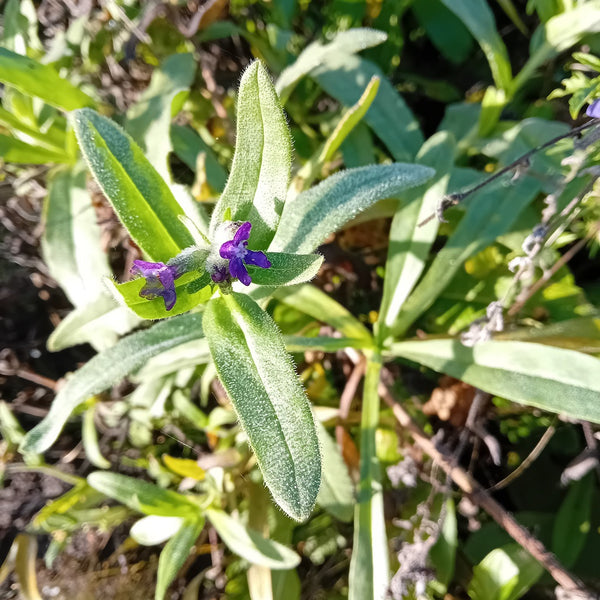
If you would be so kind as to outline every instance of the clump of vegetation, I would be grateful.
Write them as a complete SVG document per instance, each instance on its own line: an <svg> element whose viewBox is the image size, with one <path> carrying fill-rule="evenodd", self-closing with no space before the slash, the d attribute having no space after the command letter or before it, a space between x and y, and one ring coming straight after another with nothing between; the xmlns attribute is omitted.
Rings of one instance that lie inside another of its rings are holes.
<svg viewBox="0 0 600 600"><path fill-rule="evenodd" d="M7 343L0 355L0 414L4 551L0 587L28 598L110 597L299 599L542 598L556 588L593 598L600 588L595 561L599 539L597 425L600 421L600 289L597 278L600 60L594 55L600 29L600 4L531 1L524 10L510 2L443 0L341 2L111 2L63 3L6 0L2 13L0 139L4 187L2 250L13 265L2 271Z"/></svg>

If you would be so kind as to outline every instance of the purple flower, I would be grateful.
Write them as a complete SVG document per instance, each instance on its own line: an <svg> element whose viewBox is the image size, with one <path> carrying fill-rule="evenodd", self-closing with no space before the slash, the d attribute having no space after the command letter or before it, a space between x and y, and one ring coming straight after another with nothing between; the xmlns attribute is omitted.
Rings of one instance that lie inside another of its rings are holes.
<svg viewBox="0 0 600 600"><path fill-rule="evenodd" d="M600 99L597 99L592 102L588 107L586 111L587 116L594 118L600 118Z"/></svg>
<svg viewBox="0 0 600 600"><path fill-rule="evenodd" d="M244 222L238 229L235 234L233 239L222 244L219 251L220 256L225 259L229 260L229 271L232 277L238 279L243 284L247 286L251 283L251 278L247 270L245 265L253 265L265 269L271 267L271 263L263 252L248 250L247 246L252 226L250 222ZM213 273L213 281L218 281Z"/></svg>
<svg viewBox="0 0 600 600"><path fill-rule="evenodd" d="M176 266L170 266L160 262L156 263L148 262L140 260L135 260L130 272L134 275L140 275L146 278L146 284L140 291L140 296L150 300L159 296L163 298L166 310L168 311L172 309L176 301L176 293L174 280L183 275Z"/></svg>

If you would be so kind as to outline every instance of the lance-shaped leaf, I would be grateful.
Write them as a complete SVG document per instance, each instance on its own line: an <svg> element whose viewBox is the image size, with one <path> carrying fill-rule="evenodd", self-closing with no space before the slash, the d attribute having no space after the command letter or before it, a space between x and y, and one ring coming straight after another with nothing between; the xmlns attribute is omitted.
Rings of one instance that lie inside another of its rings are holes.
<svg viewBox="0 0 600 600"><path fill-rule="evenodd" d="M402 97L391 83L383 72L376 64L357 55L332 55L313 70L312 75L326 92L345 105L349 107L356 103L362 94L366 82L377 76L380 80L379 90L363 120L383 142L396 161L412 160L423 142L423 137L417 120Z"/></svg>
<svg viewBox="0 0 600 600"><path fill-rule="evenodd" d="M334 174L313 188L300 194L285 204L277 231L269 250L296 253L310 253L330 235L354 217L379 200L396 196L406 189L419 185L434 175L433 169L419 165L396 163L389 165L379 165L351 169Z"/></svg>
<svg viewBox="0 0 600 600"><path fill-rule="evenodd" d="M267 256L272 266L267 269L263 269L249 265L248 270L254 284L266 286L277 286L292 285L306 282L315 277L323 261L323 256L316 254L295 254L272 252L268 252Z"/></svg>
<svg viewBox="0 0 600 600"><path fill-rule="evenodd" d="M162 488L155 484L128 476L110 472L96 471L87 476L87 482L94 489L136 511L149 515L190 518L199 514L200 510L199 506L185 496L176 492Z"/></svg>
<svg viewBox="0 0 600 600"><path fill-rule="evenodd" d="M74 309L61 321L48 338L47 346L50 351L56 352L71 346L88 342L97 350L101 351L115 344L121 336L127 333L140 323L139 319L125 307L121 306L107 293L103 293L90 303Z"/></svg>
<svg viewBox="0 0 600 600"><path fill-rule="evenodd" d="M421 149L417 157L417 162L435 168L435 178L426 184L409 192L408 196L396 212L391 227L383 297L380 311L385 327L390 327L394 322L402 305L412 290L423 270L430 249L436 237L439 222L435 219L423 226L419 224L434 211L445 194L449 176L454 160L454 150L455 144L453 136L441 131L428 140Z"/></svg>
<svg viewBox="0 0 600 600"><path fill-rule="evenodd" d="M64 163L69 163L73 162L73 158L66 153L57 149L53 150L39 146L32 145L13 137L0 134L0 156L5 162L29 164Z"/></svg>
<svg viewBox="0 0 600 600"><path fill-rule="evenodd" d="M485 0L441 0L446 7L459 17L478 42L488 61L495 84L499 88L509 91L512 83L512 76L510 63L507 50L497 30L493 13Z"/></svg>
<svg viewBox="0 0 600 600"><path fill-rule="evenodd" d="M24 94L40 98L49 104L67 111L95 105L94 101L78 88L71 84L68 80L61 78L51 66L42 64L28 57L19 55L4 48L0 48L0 81L8 86L14 87Z"/></svg>
<svg viewBox="0 0 600 600"><path fill-rule="evenodd" d="M282 72L276 83L276 89L284 103L296 84L303 76L307 75L330 55L339 55L348 56L368 48L379 45L387 40L387 33L378 30L366 28L355 28L350 30L337 33L329 43L323 44L319 41L309 44L298 57L295 62Z"/></svg>
<svg viewBox="0 0 600 600"><path fill-rule="evenodd" d="M172 105L177 97L176 104L180 107L193 81L196 69L196 62L192 54L186 53L177 53L167 57L164 61L153 73L151 81L147 89L141 95L137 103L131 106L127 112L126 129L144 149L149 162L153 165L163 178L169 181L171 176L168 166L168 156L172 148L170 136L171 119L174 114Z"/></svg>
<svg viewBox="0 0 600 600"><path fill-rule="evenodd" d="M117 124L89 109L81 109L72 114L73 125L81 149L91 171L122 222L134 240L151 260L165 262L193 242L191 235L179 218L184 212L161 177L148 161L139 147Z"/></svg>
<svg viewBox="0 0 600 600"><path fill-rule="evenodd" d="M310 405L299 381L281 336L273 320L247 295L235 293L209 301L205 312L203 325L218 374L234 406L261 468L265 481L277 503L291 517L300 521L306 519L313 509L321 481L321 463L318 441Z"/></svg>
<svg viewBox="0 0 600 600"><path fill-rule="evenodd" d="M189 314L162 322L149 329L135 333L119 341L116 345L97 355L76 372L60 390L54 400L47 416L27 434L22 444L22 451L39 453L47 449L56 439L74 409L91 396L101 392L143 366L150 358L180 344L203 337L201 322L202 316L198 314Z"/></svg>
<svg viewBox="0 0 600 600"><path fill-rule="evenodd" d="M393 356L406 358L459 379L492 394L523 404L593 422L600 423L600 377L600 360L581 353L545 345L524 342L502 341L483 342L467 348L457 340L438 339L434 340L400 342L392 345L390 351Z"/></svg>
<svg viewBox="0 0 600 600"><path fill-rule="evenodd" d="M96 216L86 184L87 173L83 163L71 168L62 168L55 171L50 179L49 191L44 206L44 234L42 240L42 248L44 259L52 275L65 291L66 295L75 306L82 306L94 300L105 291L102 278L111 275L107 254L101 250L100 237L101 235Z"/></svg>
<svg viewBox="0 0 600 600"><path fill-rule="evenodd" d="M155 600L163 600L166 594L168 586L170 585L183 565L190 555L190 552L204 526L204 517L198 516L193 519L186 519L179 530L169 541L165 546L160 555L157 573L157 580L155 592Z"/></svg>
<svg viewBox="0 0 600 600"><path fill-rule="evenodd" d="M237 107L237 132L236 147L230 176L224 191L213 212L210 229L212 235L229 208L232 220L248 221L252 222L251 247L264 248L272 238L281 212L281 205L286 196L291 164L291 140L285 117L270 77L260 62L256 61L245 71L240 84Z"/></svg>
<svg viewBox="0 0 600 600"><path fill-rule="evenodd" d="M300 561L300 557L292 550L275 541L263 537L259 532L246 527L239 521L231 517L221 510L213 509L207 509L206 515L226 545L235 553L244 558L253 564L264 566L273 569L290 569L296 567Z"/></svg>

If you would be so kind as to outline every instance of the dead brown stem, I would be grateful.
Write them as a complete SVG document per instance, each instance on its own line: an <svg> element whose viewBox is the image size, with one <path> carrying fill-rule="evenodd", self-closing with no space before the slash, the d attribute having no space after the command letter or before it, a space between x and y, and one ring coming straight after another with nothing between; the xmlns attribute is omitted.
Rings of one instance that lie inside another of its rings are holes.
<svg viewBox="0 0 600 600"><path fill-rule="evenodd" d="M435 463L443 469L463 492L469 495L470 499L484 510L518 543L542 565L562 588L585 593L589 598L594 597L585 586L582 581L566 570L559 562L555 555L546 549L544 545L525 528L521 525L464 470L454 462L452 458L441 452L413 420L401 405L395 401L388 388L384 383L380 383L379 392L384 401L392 410L399 423L410 432L413 438L420 448L433 459Z"/></svg>

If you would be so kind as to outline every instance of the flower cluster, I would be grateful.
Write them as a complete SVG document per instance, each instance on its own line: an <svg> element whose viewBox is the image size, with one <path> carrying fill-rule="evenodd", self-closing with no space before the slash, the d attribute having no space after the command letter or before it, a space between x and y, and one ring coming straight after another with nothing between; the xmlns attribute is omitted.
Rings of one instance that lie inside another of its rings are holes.
<svg viewBox="0 0 600 600"><path fill-rule="evenodd" d="M146 283L140 291L140 296L150 300L162 296L167 311L171 310L176 302L175 280L188 271L204 269L209 273L213 282L221 284L225 290L235 278L246 286L250 285L252 279L245 265L251 265L266 269L271 267L271 263L263 252L250 250L247 247L252 226L250 222L235 222L227 221L219 227L211 252L195 248L186 249L168 264L159 262L157 263L135 260L130 272L134 275L145 277ZM200 266L195 255L207 256Z"/></svg>
<svg viewBox="0 0 600 600"><path fill-rule="evenodd" d="M146 283L140 291L140 296L150 300L160 296L163 298L166 310L169 311L174 307L176 300L175 280L183 274L176 265L167 265L161 262L155 263L139 260L135 260L130 272L134 275L138 275L146 278Z"/></svg>
<svg viewBox="0 0 600 600"><path fill-rule="evenodd" d="M250 222L244 222L237 230L232 240L225 242L220 246L219 253L222 258L229 261L229 266L228 268L231 278L237 279L246 286L250 285L251 279L245 265L253 265L265 269L271 267L271 263L263 252L248 250L247 247L251 229L252 226ZM212 274L213 281L218 281Z"/></svg>

